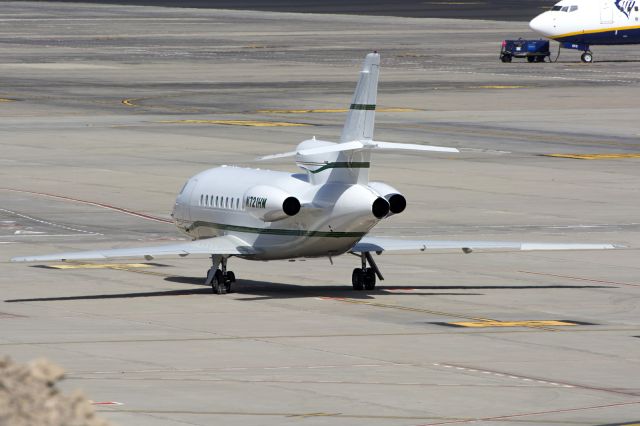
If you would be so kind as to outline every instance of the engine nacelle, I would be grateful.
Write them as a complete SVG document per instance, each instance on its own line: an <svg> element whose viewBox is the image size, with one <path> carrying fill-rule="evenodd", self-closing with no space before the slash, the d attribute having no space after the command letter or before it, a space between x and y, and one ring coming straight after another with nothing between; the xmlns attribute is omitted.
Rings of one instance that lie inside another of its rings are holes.
<svg viewBox="0 0 640 426"><path fill-rule="evenodd" d="M245 192L243 201L244 201L245 210L255 217L266 222L271 222L285 219L289 217L294 216L300 211L301 205L297 198L276 187L265 185L258 185L251 188Z"/></svg>
<svg viewBox="0 0 640 426"><path fill-rule="evenodd" d="M385 183L379 182L370 182L369 185L371 188L380 194L388 201L389 205L389 216L396 214L402 213L405 209L407 204L406 198L397 190L389 185Z"/></svg>

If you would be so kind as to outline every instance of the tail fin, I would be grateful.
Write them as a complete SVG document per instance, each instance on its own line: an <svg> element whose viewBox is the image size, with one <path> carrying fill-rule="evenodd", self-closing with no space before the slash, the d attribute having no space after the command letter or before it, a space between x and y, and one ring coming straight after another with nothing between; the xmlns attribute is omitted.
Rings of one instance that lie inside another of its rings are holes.
<svg viewBox="0 0 640 426"><path fill-rule="evenodd" d="M343 129L341 137L341 142L347 142L373 139L378 80L380 60L380 55L376 52L368 54L365 59L358 83L349 110Z"/></svg>

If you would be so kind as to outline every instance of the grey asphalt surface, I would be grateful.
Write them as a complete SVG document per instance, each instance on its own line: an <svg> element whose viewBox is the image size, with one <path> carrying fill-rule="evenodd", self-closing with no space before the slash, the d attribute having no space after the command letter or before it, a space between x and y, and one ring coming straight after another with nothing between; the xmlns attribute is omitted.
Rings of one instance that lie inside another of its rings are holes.
<svg viewBox="0 0 640 426"><path fill-rule="evenodd" d="M636 119L640 52L631 48L597 48L593 65L582 65L576 52L563 52L557 63L498 62L499 40L514 35L532 36L525 22L324 15L53 3L4 2L0 11L0 150L0 352L21 362L44 356L68 370L65 390L83 389L93 401L121 403L95 406L104 416L121 425L401 425L478 424L601 425L640 421L640 367L639 192L640 130ZM476 253L424 253L384 254L375 258L386 278L374 292L352 292L349 277L358 260L352 256L291 262L229 261L239 280L234 293L218 297L202 284L209 261L203 256L69 265L72 269L54 269L55 264L13 264L9 257L63 251L166 243L184 238L166 221L177 193L187 178L206 168L229 163L296 171L290 162L255 163L257 156L287 151L308 137L337 139L366 52L379 49L382 59L376 139L460 147L461 155L377 156L371 177L397 186L410 201L406 212L380 224L374 234L413 238L616 243L630 248L600 252Z"/></svg>
<svg viewBox="0 0 640 426"><path fill-rule="evenodd" d="M352 0L348 1L332 0L319 1L303 0L200 0L90 0L81 2L74 0L61 0L70 3L84 3L149 6L180 8L222 9L324 14L343 14L369 16L390 16L414 18L439 18L517 21L529 19L550 8L557 1L541 0L465 0L448 1L434 0Z"/></svg>

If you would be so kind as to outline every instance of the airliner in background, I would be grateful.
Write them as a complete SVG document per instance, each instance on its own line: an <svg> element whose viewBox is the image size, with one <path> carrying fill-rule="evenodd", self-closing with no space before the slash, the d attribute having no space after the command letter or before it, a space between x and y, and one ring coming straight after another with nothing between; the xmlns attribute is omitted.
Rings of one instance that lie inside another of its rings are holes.
<svg viewBox="0 0 640 426"><path fill-rule="evenodd" d="M547 11L539 15L529 22L530 28L547 38L560 42L563 48L575 49L583 51L580 59L584 62L589 63L593 61L593 55L589 47L593 45L613 45L636 44L640 43L640 23L639 0L562 0Z"/></svg>
<svg viewBox="0 0 640 426"><path fill-rule="evenodd" d="M373 138L380 56L375 52L366 56L339 143L324 141L313 138L300 143L295 151L267 156L263 160L293 157L304 173L295 173L225 166L209 169L194 176L186 182L176 200L172 215L178 229L194 240L176 244L67 253L39 256L16 257L12 261L38 261L104 259L123 257L143 257L150 260L157 256L203 254L210 255L212 264L204 282L211 285L214 293L222 294L231 290L236 275L227 269L227 259L234 257L262 261L308 257L332 257L347 253L358 255L360 264L352 272L352 285L355 290L374 290L377 279L384 279L371 254L397 250L461 250L466 253L479 249L553 250L612 249L612 244L528 243L510 242L409 240L367 236L377 223L406 210L407 201L400 191L386 183L369 181L369 171L372 153L425 153L429 152L456 153L458 149L416 144L403 144L377 141Z"/></svg>

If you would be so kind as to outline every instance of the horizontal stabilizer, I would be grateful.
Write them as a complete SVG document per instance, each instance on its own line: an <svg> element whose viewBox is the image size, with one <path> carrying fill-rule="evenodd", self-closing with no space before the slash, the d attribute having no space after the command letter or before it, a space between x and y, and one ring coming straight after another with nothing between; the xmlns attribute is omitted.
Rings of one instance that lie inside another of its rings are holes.
<svg viewBox="0 0 640 426"><path fill-rule="evenodd" d="M458 149L449 147L436 146L415 144L393 143L389 142L385 142L373 141L372 144L376 144L374 150L401 151L419 151L442 152L456 153L460 152Z"/></svg>
<svg viewBox="0 0 640 426"><path fill-rule="evenodd" d="M447 147L426 145L370 141L354 141L350 142L328 145L315 148L306 149L284 153L265 156L257 160L269 160L297 156L307 156L334 153L339 152L365 150L376 152L384 151L391 152L400 152L404 151L421 152L441 152L458 153L459 149Z"/></svg>

